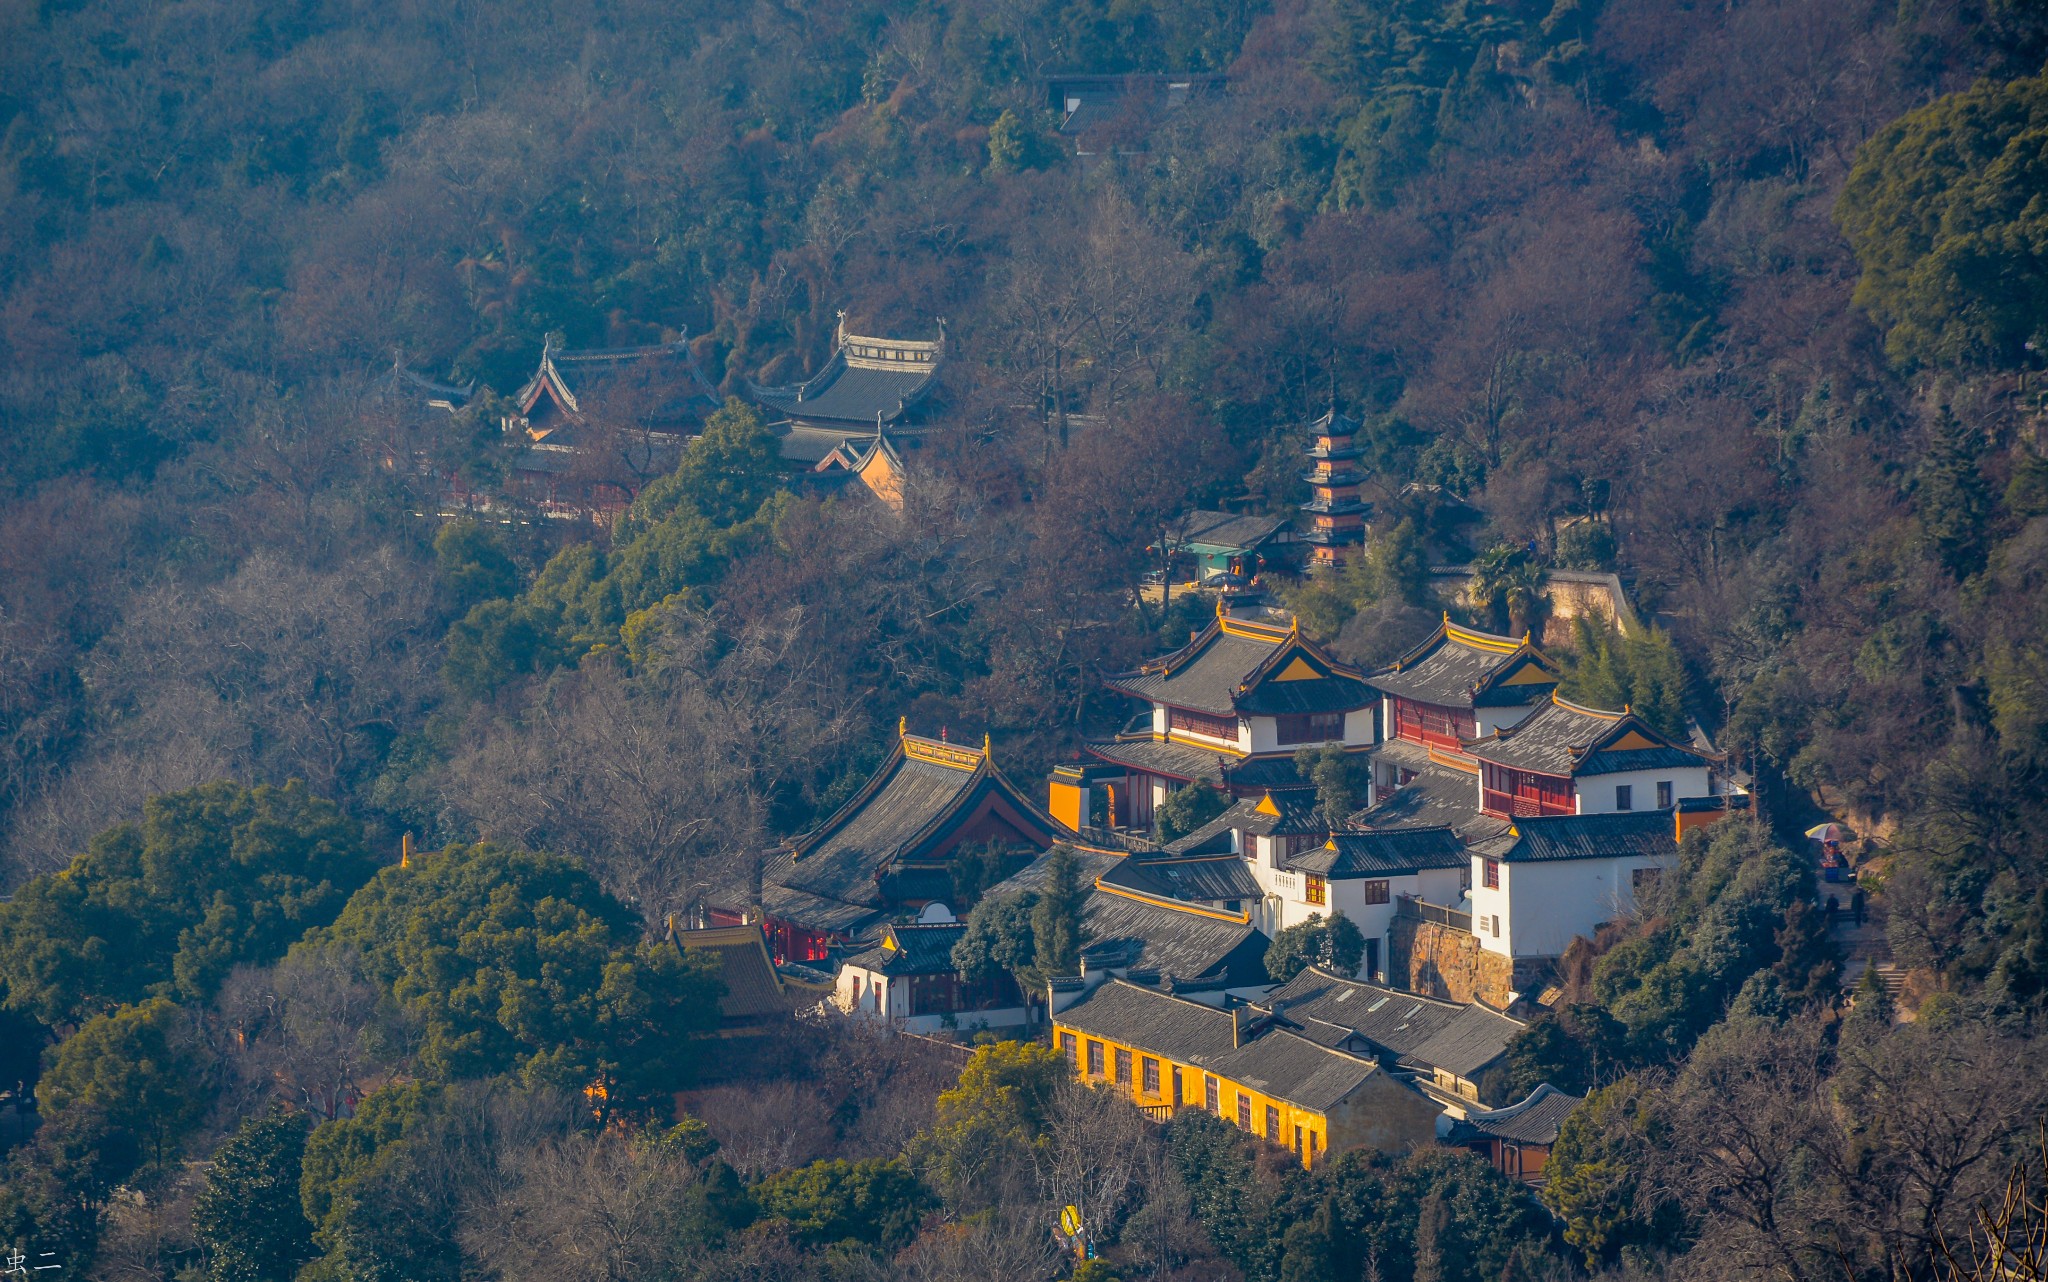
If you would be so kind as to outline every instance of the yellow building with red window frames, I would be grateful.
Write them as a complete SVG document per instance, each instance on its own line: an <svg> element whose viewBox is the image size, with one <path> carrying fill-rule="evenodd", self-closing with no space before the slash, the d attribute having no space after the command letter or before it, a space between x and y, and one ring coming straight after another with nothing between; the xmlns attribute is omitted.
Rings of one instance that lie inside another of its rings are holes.
<svg viewBox="0 0 2048 1282"><path fill-rule="evenodd" d="M1227 1010L1143 983L1112 978L1063 1006L1055 992L1054 1044L1082 1080L1125 1090L1146 1113L1162 1120L1183 1109L1202 1108L1292 1153L1308 1168L1330 1156L1359 1148L1398 1152L1433 1141L1442 1105L1387 1072L1373 1059L1318 1042L1275 1013L1246 1005Z"/></svg>

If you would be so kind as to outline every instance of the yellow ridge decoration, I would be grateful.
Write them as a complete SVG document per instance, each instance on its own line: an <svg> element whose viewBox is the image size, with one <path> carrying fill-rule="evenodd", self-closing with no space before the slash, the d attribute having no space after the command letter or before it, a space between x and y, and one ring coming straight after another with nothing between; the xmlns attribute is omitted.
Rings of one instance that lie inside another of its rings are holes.
<svg viewBox="0 0 2048 1282"><path fill-rule="evenodd" d="M985 758L983 752L918 737L906 736L902 741L906 758L971 772L979 768Z"/></svg>
<svg viewBox="0 0 2048 1282"><path fill-rule="evenodd" d="M1235 913L1180 901L1153 896L1140 892L1103 884L1098 877L1096 887L1099 891L1149 905L1196 915L1240 925L1250 925L1250 914L1248 910Z"/></svg>

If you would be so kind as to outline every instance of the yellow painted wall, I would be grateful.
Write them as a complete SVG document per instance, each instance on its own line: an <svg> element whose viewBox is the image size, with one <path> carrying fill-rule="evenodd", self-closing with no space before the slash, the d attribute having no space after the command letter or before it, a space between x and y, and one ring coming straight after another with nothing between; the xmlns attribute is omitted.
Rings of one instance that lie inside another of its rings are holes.
<svg viewBox="0 0 2048 1282"><path fill-rule="evenodd" d="M1183 1078L1182 1108L1206 1108L1206 1082L1212 1075L1202 1069L1055 1023L1054 1042L1064 1055L1065 1039L1074 1038L1078 1047L1075 1060L1080 1078L1093 1084L1113 1084L1118 1049L1131 1054L1131 1079L1127 1087L1135 1103L1141 1106L1172 1106L1172 1068L1179 1067ZM1235 1126L1239 1122L1238 1100L1251 1102L1250 1132L1292 1151L1294 1127L1301 1126L1305 1150L1313 1137L1313 1162L1304 1152L1303 1165L1319 1164L1331 1152L1362 1146L1358 1137L1374 1138L1383 1130L1362 1116L1346 1116L1336 1130L1339 1140L1333 1141L1332 1118L1218 1077L1218 1116ZM1158 1090L1144 1090L1143 1063L1148 1057L1158 1064ZM1103 1072L1091 1074L1087 1047L1091 1041L1103 1045ZM1379 1091L1361 1090L1339 1108L1356 1112L1354 1101L1362 1097L1385 1098ZM1378 1074L1367 1085L1382 1084L1420 1101L1420 1097ZM1270 1105L1278 1110L1278 1132L1268 1136L1265 1109ZM1434 1135L1434 1107L1429 1113L1429 1135ZM1403 1142L1394 1146L1396 1152L1408 1146Z"/></svg>
<svg viewBox="0 0 2048 1282"><path fill-rule="evenodd" d="M1085 813L1089 790L1086 786L1070 785L1055 779L1049 785L1049 812L1053 818L1071 831L1079 832L1086 824L1087 817Z"/></svg>

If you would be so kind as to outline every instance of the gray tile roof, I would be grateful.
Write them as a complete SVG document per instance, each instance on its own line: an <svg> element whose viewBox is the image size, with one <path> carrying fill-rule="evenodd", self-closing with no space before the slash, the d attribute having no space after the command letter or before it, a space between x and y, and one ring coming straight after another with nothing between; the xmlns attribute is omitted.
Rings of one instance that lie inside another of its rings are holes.
<svg viewBox="0 0 2048 1282"><path fill-rule="evenodd" d="M1602 858L1656 857L1676 852L1675 819L1671 810L1647 810L1583 815L1531 817L1514 820L1513 827L1517 836L1501 857L1510 863Z"/></svg>
<svg viewBox="0 0 2048 1282"><path fill-rule="evenodd" d="M878 905L882 902L877 878L909 843L980 781L975 773L899 756L883 769L894 769L886 783L849 814L843 811L828 823L821 841L808 839L799 846L799 855L781 881L791 888L848 902Z"/></svg>
<svg viewBox="0 0 2048 1282"><path fill-rule="evenodd" d="M1103 875L1105 884L1123 884L1146 893L1163 894L1173 898L1198 902L1257 901L1264 893L1239 856L1229 855L1156 859L1135 856L1125 859L1120 866Z"/></svg>
<svg viewBox="0 0 2048 1282"><path fill-rule="evenodd" d="M856 939L864 937L883 920L884 914L878 906L851 903L790 888L772 880L772 874L764 874L760 906L767 915L823 933L844 935Z"/></svg>
<svg viewBox="0 0 2048 1282"><path fill-rule="evenodd" d="M1134 965L1189 981L1224 969L1231 985L1265 983L1264 954L1271 940L1254 927L1187 910L1130 899L1103 889L1089 895L1082 915L1090 947L1143 941Z"/></svg>
<svg viewBox="0 0 2048 1282"><path fill-rule="evenodd" d="M862 425L872 430L879 414L883 423L893 423L931 394L937 379L937 366L887 369L848 365L842 354L836 354L819 375L802 384L782 386L749 386L754 399L765 407L798 420Z"/></svg>
<svg viewBox="0 0 2048 1282"><path fill-rule="evenodd" d="M1251 925L1221 919L1205 906L1190 903L1183 908L1137 900L1097 888L1089 893L1082 912L1089 949L1138 948L1130 964L1188 982L1224 969L1232 986L1265 982L1263 956L1270 939ZM1048 852L989 892L996 894L1041 890L1047 880L1051 856ZM1077 868L1082 884L1090 886L1130 858L1107 853L1076 851Z"/></svg>
<svg viewBox="0 0 2048 1282"><path fill-rule="evenodd" d="M1120 980L1109 980L1054 1017L1055 1022L1097 1037L1114 1040L1187 1063L1206 1063L1232 1048L1233 1019L1230 1013L1207 1005Z"/></svg>
<svg viewBox="0 0 2048 1282"><path fill-rule="evenodd" d="M1124 1043L1145 1052L1186 1063L1305 1108L1324 1112L1353 1092L1378 1069L1374 1062L1337 1051L1283 1028L1268 1027L1240 1046L1234 1046L1232 1013L1125 981L1111 980L1054 1017L1056 1022L1090 1036Z"/></svg>
<svg viewBox="0 0 2048 1282"><path fill-rule="evenodd" d="M1152 739L1134 739L1087 743L1083 746L1088 753L1103 760L1154 774L1191 781L1201 780L1220 785L1224 780L1225 763L1234 760L1235 754L1225 749L1200 747ZM1287 764L1288 772L1294 773L1291 759Z"/></svg>
<svg viewBox="0 0 2048 1282"><path fill-rule="evenodd" d="M1281 1009L1285 1019L1304 1024L1311 1020L1353 1032L1405 1066L1442 1069L1469 1081L1504 1054L1508 1042L1523 1024L1480 1006L1450 1003L1341 977L1312 967L1268 995L1267 1002Z"/></svg>
<svg viewBox="0 0 2048 1282"><path fill-rule="evenodd" d="M1252 516L1203 510L1187 513L1181 525L1181 531L1174 541L1177 546L1201 545L1236 551L1249 551L1269 540L1288 523L1282 518Z"/></svg>
<svg viewBox="0 0 2048 1282"><path fill-rule="evenodd" d="M1672 746L1589 753L1578 765L1576 775L1581 777L1644 770L1694 768L1709 764L1699 753L1688 748Z"/></svg>
<svg viewBox="0 0 2048 1282"><path fill-rule="evenodd" d="M731 1020L786 1013L791 1009L767 952L761 929L755 925L735 927L675 931L670 937L676 948L696 951L713 958L718 964L718 975L725 988L720 1001L721 1015Z"/></svg>
<svg viewBox="0 0 2048 1282"><path fill-rule="evenodd" d="M1548 1083L1541 1083L1523 1100L1496 1110L1473 1111L1454 1125L1448 1138L1454 1142L1476 1139L1498 1139L1519 1144L1549 1146L1554 1144L1563 1121L1582 1102L1582 1098L1564 1093Z"/></svg>
<svg viewBox="0 0 2048 1282"><path fill-rule="evenodd" d="M1431 637L1388 667L1370 674L1367 680L1378 689L1397 696L1437 706L1457 707L1525 705L1548 694L1555 681L1495 688L1491 683L1531 655L1520 640L1456 627L1445 621Z"/></svg>
<svg viewBox="0 0 2048 1282"><path fill-rule="evenodd" d="M1654 738L1654 732L1627 714L1604 712L1553 699L1541 705L1518 724L1467 745L1470 756L1502 766L1566 778L1575 774L1581 758L1595 745L1620 733L1625 728L1635 728Z"/></svg>
<svg viewBox="0 0 2048 1282"><path fill-rule="evenodd" d="M1378 701L1378 693L1363 680L1342 673L1320 678L1288 681L1265 680L1237 699L1238 711L1258 715L1282 715L1303 713L1348 711L1370 707Z"/></svg>
<svg viewBox="0 0 2048 1282"><path fill-rule="evenodd" d="M1280 1028L1263 1032L1248 1043L1220 1054L1204 1068L1239 1083L1307 1109L1325 1113L1356 1090L1379 1069L1373 1061L1351 1055Z"/></svg>
<svg viewBox="0 0 2048 1282"><path fill-rule="evenodd" d="M1477 776L1431 762L1426 750L1410 743L1396 742L1382 745L1372 753L1376 765L1383 762L1414 774L1410 781L1377 804L1353 815L1348 822L1352 828L1380 831L1419 827L1450 826L1468 841L1505 830L1506 823L1481 814Z"/></svg>
<svg viewBox="0 0 2048 1282"><path fill-rule="evenodd" d="M1464 842L1452 828L1445 826L1408 828L1374 832L1333 834L1328 845L1290 857L1288 867L1337 879L1406 874L1429 868L1457 868L1470 862Z"/></svg>
<svg viewBox="0 0 2048 1282"><path fill-rule="evenodd" d="M952 948L966 932L965 922L895 925L885 928L883 942L848 960L848 964L894 976L953 973ZM899 947L894 949L887 947L888 939L893 939Z"/></svg>
<svg viewBox="0 0 2048 1282"><path fill-rule="evenodd" d="M1213 625L1188 647L1166 658L1166 672L1143 670L1110 677L1109 686L1149 701L1226 716L1236 715L1238 689L1285 642L1285 638L1269 640L1226 633Z"/></svg>
<svg viewBox="0 0 2048 1282"><path fill-rule="evenodd" d="M686 426L692 431L705 412L717 406L718 398L684 342L631 348L544 351L541 368L514 394L514 402L524 405L551 377L574 399L578 412L588 417L623 413L642 426Z"/></svg>

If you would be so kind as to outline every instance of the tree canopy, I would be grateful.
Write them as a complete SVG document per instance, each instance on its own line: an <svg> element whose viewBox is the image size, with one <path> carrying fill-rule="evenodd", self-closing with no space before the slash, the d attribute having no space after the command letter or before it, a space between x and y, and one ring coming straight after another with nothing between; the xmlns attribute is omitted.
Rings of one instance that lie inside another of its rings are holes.
<svg viewBox="0 0 2048 1282"><path fill-rule="evenodd" d="M640 941L635 917L571 860L481 843L418 856L410 868L389 867L354 897L332 926L309 937L306 947L339 946L356 950L368 975L387 987L424 1030L420 1058L435 1073L457 1078L513 1071L532 1083L591 1092L600 1113L637 1108L688 1077L691 1039L716 1025L720 990L711 963L660 943Z"/></svg>
<svg viewBox="0 0 2048 1282"><path fill-rule="evenodd" d="M234 964L271 962L308 929L329 923L375 869L359 826L301 784L242 786L223 781L146 800L142 821L106 830L64 870L31 880L0 906L0 978L7 1003L51 1024L71 1023L153 995L207 998Z"/></svg>
<svg viewBox="0 0 2048 1282"><path fill-rule="evenodd" d="M2028 346L2048 336L2041 317L2048 313L2048 217L2039 196L2048 185L2048 74L1999 83L1987 81L1904 114L1862 145L1840 198L1837 215L1863 269L1853 297L1886 329L1888 350L1901 362L2013 368L2026 359Z"/></svg>

